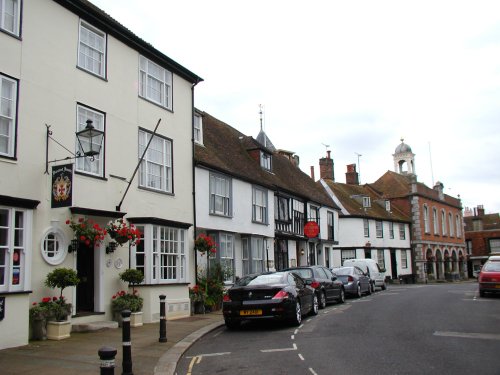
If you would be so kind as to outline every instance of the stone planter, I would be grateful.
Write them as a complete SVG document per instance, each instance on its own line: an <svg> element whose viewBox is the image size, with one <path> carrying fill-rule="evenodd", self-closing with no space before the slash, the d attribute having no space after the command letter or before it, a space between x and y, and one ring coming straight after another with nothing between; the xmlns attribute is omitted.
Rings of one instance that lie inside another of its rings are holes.
<svg viewBox="0 0 500 375"><path fill-rule="evenodd" d="M143 312L132 312L130 318L130 327L138 327L143 325Z"/></svg>
<svg viewBox="0 0 500 375"><path fill-rule="evenodd" d="M47 338L50 340L60 340L65 339L70 337L71 329L71 321L47 321Z"/></svg>
<svg viewBox="0 0 500 375"><path fill-rule="evenodd" d="M44 319L34 319L30 322L31 324L31 339L34 340L45 340L47 339L47 335L46 320Z"/></svg>

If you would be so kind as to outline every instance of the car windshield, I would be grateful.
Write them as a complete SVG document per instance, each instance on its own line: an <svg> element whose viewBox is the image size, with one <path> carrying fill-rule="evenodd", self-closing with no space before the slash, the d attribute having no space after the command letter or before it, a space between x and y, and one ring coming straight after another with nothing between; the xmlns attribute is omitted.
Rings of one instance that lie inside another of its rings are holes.
<svg viewBox="0 0 500 375"><path fill-rule="evenodd" d="M500 262L496 261L494 262L488 262L484 265L483 270L489 272L500 272Z"/></svg>
<svg viewBox="0 0 500 375"><path fill-rule="evenodd" d="M274 273L270 274L266 274L252 275L246 276L240 279L235 284L239 286L256 285L260 285L271 284L282 283L284 274L282 273Z"/></svg>
<svg viewBox="0 0 500 375"><path fill-rule="evenodd" d="M306 278L311 278L313 277L311 269L303 268L305 269L300 268L302 269L291 269L290 271L296 274L297 274L303 278L308 279Z"/></svg>
<svg viewBox="0 0 500 375"><path fill-rule="evenodd" d="M339 268L335 270L335 274L338 275L351 275L352 273L352 268L350 267L345 267L343 268Z"/></svg>

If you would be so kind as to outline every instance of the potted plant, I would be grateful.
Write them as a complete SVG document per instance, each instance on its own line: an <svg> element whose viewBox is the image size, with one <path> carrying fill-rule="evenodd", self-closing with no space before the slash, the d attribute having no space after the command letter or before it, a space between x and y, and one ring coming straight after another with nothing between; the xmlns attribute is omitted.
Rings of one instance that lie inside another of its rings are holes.
<svg viewBox="0 0 500 375"><path fill-rule="evenodd" d="M107 233L106 229L102 228L96 223L93 220L85 218L80 218L75 222L72 217L65 222L73 231L75 240L88 246L93 246L97 243L102 241ZM74 252L77 249L73 249Z"/></svg>
<svg viewBox="0 0 500 375"><path fill-rule="evenodd" d="M199 234L195 241L195 250L199 251L202 255L208 252L213 255L216 251L216 245L213 239L202 232L201 234Z"/></svg>
<svg viewBox="0 0 500 375"><path fill-rule="evenodd" d="M70 336L71 328L71 323L68 319L68 317L71 313L71 304L66 302L62 291L67 287L72 286L76 286L80 281L75 270L67 268L58 268L48 274L45 281L45 285L51 288L60 288L60 294L58 298L54 297L48 308L49 312L47 326L47 339L61 340Z"/></svg>
<svg viewBox="0 0 500 375"><path fill-rule="evenodd" d="M107 232L112 239L121 246L127 242L129 242L133 246L140 242L141 233L133 224L129 224L123 219L117 219L119 220L109 222L106 228Z"/></svg>
<svg viewBox="0 0 500 375"><path fill-rule="evenodd" d="M121 291L117 292L112 298L112 309L115 320L117 320L121 327L121 312L127 309L131 311L131 327L143 326L142 317L143 298L139 296L135 286L143 282L144 276L142 272L136 269L127 269L119 275L121 280L128 283L132 286L132 293Z"/></svg>
<svg viewBox="0 0 500 375"><path fill-rule="evenodd" d="M191 313L194 314L204 314L205 312L204 306L205 304L205 295L202 289L199 285L195 285L191 288L189 288L189 294L191 305Z"/></svg>
<svg viewBox="0 0 500 375"><path fill-rule="evenodd" d="M32 306L29 311L29 318L31 330L31 338L34 340L45 340L47 337L47 319L50 314L50 304L52 300L50 297L45 297L39 302L33 302Z"/></svg>

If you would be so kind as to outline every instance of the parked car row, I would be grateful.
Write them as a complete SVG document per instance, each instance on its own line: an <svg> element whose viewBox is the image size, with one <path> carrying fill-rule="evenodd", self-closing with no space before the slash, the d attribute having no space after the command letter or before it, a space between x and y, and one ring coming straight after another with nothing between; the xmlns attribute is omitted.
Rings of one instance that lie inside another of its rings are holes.
<svg viewBox="0 0 500 375"><path fill-rule="evenodd" d="M281 271L248 275L237 280L233 286L226 291L223 300L223 312L226 328L231 329L237 328L243 321L268 319L285 321L293 325L301 325L303 315L317 315L319 309L325 308L328 303L344 303L346 293L359 298L364 293L371 294L372 288L370 277L357 266L342 267L334 270L335 272L323 266L304 266L291 268Z"/></svg>

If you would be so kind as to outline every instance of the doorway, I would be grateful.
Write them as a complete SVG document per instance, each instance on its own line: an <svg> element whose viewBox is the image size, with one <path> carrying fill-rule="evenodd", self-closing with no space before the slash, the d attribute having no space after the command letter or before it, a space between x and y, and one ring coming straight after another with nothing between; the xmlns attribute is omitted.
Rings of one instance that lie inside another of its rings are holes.
<svg viewBox="0 0 500 375"><path fill-rule="evenodd" d="M80 280L79 284L76 287L76 312L77 314L81 313L94 312L94 246L87 246L80 242L77 254L77 273Z"/></svg>
<svg viewBox="0 0 500 375"><path fill-rule="evenodd" d="M390 252L391 268L391 276L393 280L399 279L398 278L397 265L396 252L395 250L391 250Z"/></svg>
<svg viewBox="0 0 500 375"><path fill-rule="evenodd" d="M277 271L282 270L288 267L288 249L287 244L288 240L280 239L276 241L274 254L275 264L275 268Z"/></svg>

